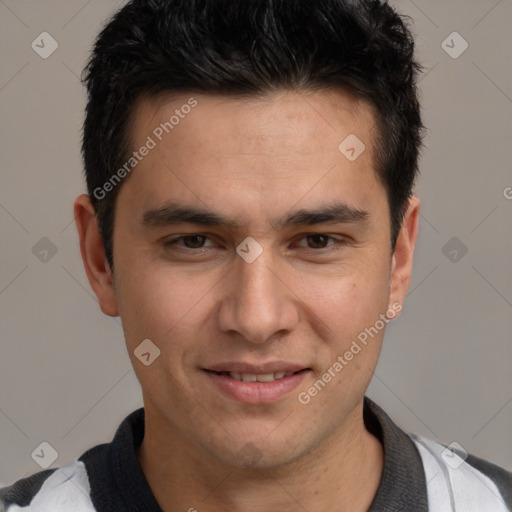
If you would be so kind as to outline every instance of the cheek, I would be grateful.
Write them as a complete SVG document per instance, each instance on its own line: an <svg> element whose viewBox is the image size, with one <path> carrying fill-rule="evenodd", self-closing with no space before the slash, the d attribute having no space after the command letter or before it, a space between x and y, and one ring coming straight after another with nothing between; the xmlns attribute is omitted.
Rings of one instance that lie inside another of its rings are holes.
<svg viewBox="0 0 512 512"><path fill-rule="evenodd" d="M138 265L134 262L128 262L120 271L118 291L120 306L120 314L122 318L127 342L130 347L146 338L153 340L163 350L176 352L190 345L189 340L201 327L211 305L212 289L217 281L206 278L194 277L175 269L171 272L168 268L148 262Z"/></svg>
<svg viewBox="0 0 512 512"><path fill-rule="evenodd" d="M119 293L122 305L120 309L126 344L133 366L147 396L156 402L168 402L170 407L179 407L181 394L178 390L188 386L186 372L198 351L198 339L205 338L201 334L203 325L212 306L208 296L208 291L212 286L203 286L198 282L193 282L178 272L171 272L148 264L120 275ZM160 349L159 357L149 366L145 366L136 358L137 350L142 341L148 339ZM172 398L168 397L170 389L173 389Z"/></svg>
<svg viewBox="0 0 512 512"><path fill-rule="evenodd" d="M316 353L320 364L313 381L309 382L309 387L301 390L303 400L310 399L311 415L315 411L325 424L335 426L354 408L367 389L377 365L386 324L379 315L386 314L388 290L386 279L381 277L378 281L375 274L371 279L369 273L365 279L359 276L341 280L337 284L331 283L327 289L310 291L309 300L319 321L320 328L328 327L328 338L324 337L324 342L318 345Z"/></svg>
<svg viewBox="0 0 512 512"><path fill-rule="evenodd" d="M308 276L307 280L303 280L301 288L297 295L301 296L317 318L319 323L324 323L331 332L330 337L334 336L342 340L358 335L361 330L374 324L380 314L386 312L388 303L389 291L388 273L385 268L373 269L368 267L340 273L319 279Z"/></svg>
<svg viewBox="0 0 512 512"><path fill-rule="evenodd" d="M319 344L316 352L320 369L315 379L321 378L326 372L325 379L330 380L326 386L329 390L316 400L317 406L338 401L342 397L360 397L369 384L378 361L386 324L381 319L380 315L385 314L388 308L389 287L387 270L378 266L355 269L322 281L309 280L309 288L307 302L313 312L310 318L317 318L316 324L310 320L310 325L316 326L316 333L323 343Z"/></svg>

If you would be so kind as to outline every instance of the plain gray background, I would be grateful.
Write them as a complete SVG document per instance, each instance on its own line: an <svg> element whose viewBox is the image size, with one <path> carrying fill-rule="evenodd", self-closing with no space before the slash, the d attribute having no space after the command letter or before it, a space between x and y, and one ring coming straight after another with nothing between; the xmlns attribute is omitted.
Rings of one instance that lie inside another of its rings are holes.
<svg viewBox="0 0 512 512"><path fill-rule="evenodd" d="M512 56L512 0L433 1L405 0L393 3L412 19L419 61L428 69L420 83L424 122L429 129L420 166L421 177L416 191L422 201L422 215L412 284L401 317L389 325L381 359L368 393L405 429L447 443L458 441L466 450L512 470ZM79 147L86 94L78 79L94 39L106 19L122 2L99 0L0 0L2 64L0 72L1 156L0 223L1 227L0 317L1 325L0 378L0 483L5 484L40 469L30 454L45 440L59 453L54 465L63 465L95 444L109 441L122 418L141 405L141 393L125 349L120 321L102 315L82 267L72 208L75 197L85 191ZM56 52L43 60L30 45L42 32L47 32L59 43ZM456 31L468 44L466 51L456 58L452 57L463 48L463 40L451 33Z"/></svg>

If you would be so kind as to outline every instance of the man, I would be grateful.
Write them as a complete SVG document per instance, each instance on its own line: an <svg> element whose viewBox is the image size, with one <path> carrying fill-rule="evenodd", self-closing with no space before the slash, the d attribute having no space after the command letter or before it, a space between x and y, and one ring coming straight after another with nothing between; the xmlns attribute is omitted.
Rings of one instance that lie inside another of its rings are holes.
<svg viewBox="0 0 512 512"><path fill-rule="evenodd" d="M450 450L435 441L403 432L365 393L377 363L386 325L399 314L409 285L418 226L419 200L413 193L423 126L417 97L413 39L399 15L387 4L377 1L319 0L134 0L123 7L101 32L84 76L89 95L82 141L88 193L74 202L84 268L104 314L121 317L128 350L143 392L144 407L123 420L112 443L93 447L68 466L41 471L0 491L4 511L270 511L512 511L512 474L487 461Z"/></svg>

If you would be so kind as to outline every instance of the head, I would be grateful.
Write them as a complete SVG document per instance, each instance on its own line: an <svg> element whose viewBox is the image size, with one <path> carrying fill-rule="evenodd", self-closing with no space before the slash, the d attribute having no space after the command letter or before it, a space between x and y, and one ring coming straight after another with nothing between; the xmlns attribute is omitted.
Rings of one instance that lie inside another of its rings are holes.
<svg viewBox="0 0 512 512"><path fill-rule="evenodd" d="M418 204L412 193L417 170L422 128L416 85L419 66L413 59L414 42L402 18L390 6L379 1L320 0L291 2L286 0L133 0L123 7L100 33L84 75L88 98L82 145L89 199L78 200L75 210L86 271L105 314L121 316L129 353L142 386L147 414L218 458L236 464L238 449L250 442L269 454L264 464L282 463L310 450L350 418L370 382L388 320L398 314L409 283L417 228ZM281 401L243 403L211 388L211 378L228 363L278 363L301 366L300 386ZM147 338L161 353L149 366L143 365L133 352ZM271 438L267 437L290 408L296 414ZM339 372L332 366L350 350L354 355ZM330 368L331 382L307 392ZM305 427L312 432L297 441L289 434ZM250 262L242 257L245 250L257 257Z"/></svg>

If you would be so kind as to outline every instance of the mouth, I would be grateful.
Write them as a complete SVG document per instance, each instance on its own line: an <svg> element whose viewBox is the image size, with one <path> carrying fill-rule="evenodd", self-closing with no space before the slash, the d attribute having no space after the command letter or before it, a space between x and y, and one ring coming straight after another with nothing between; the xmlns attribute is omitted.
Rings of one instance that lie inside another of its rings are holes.
<svg viewBox="0 0 512 512"><path fill-rule="evenodd" d="M256 405L275 403L283 399L302 383L308 374L312 371L310 367L306 368L295 365L277 364L265 365L228 364L202 370L204 374L208 379L209 383L214 385L213 389L226 398L247 404Z"/></svg>
<svg viewBox="0 0 512 512"><path fill-rule="evenodd" d="M308 367L297 371L280 371L268 373L244 373L232 371L222 371L204 370L220 376L225 376L238 381L267 383L286 378L310 370Z"/></svg>

